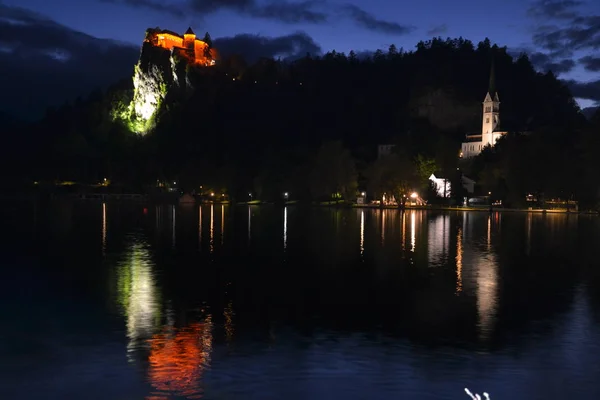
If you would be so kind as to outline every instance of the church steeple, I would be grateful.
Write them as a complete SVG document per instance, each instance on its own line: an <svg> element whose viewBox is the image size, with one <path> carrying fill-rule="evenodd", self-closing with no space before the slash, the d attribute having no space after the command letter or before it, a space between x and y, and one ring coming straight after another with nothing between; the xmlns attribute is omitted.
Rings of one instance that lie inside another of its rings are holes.
<svg viewBox="0 0 600 400"><path fill-rule="evenodd" d="M493 58L492 57L491 63L489 80L488 93L492 96L497 93L496 92L495 73L495 63Z"/></svg>
<svg viewBox="0 0 600 400"><path fill-rule="evenodd" d="M488 142L492 145L492 138L491 134L497 130L500 122L499 115L499 109L500 103L498 94L496 90L495 73L495 62L492 56L491 63L488 90L483 103L482 138L483 142Z"/></svg>

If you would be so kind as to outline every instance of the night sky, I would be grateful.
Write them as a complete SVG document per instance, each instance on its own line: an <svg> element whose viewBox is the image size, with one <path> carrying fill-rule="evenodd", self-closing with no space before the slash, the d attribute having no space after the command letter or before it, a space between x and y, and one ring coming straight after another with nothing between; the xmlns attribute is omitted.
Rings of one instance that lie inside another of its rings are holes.
<svg viewBox="0 0 600 400"><path fill-rule="evenodd" d="M100 56L104 62L123 63L126 68L131 68L130 54L138 54L146 28L158 26L183 33L190 25L200 37L208 30L221 52L240 51L250 59L261 56L291 57L329 51L372 51L378 48L386 50L391 43L408 50L414 49L417 42L434 36L466 38L476 43L488 36L493 43L508 46L510 53L528 52L534 65L541 70L550 70L567 81L581 106L586 107L600 102L600 1L545 1L501 0L491 1L457 0L453 2L446 0L395 1L387 0L313 0L301 1L221 0L0 0L0 56L11 56L13 65L23 58L43 55L67 68L82 67L69 61L82 57L77 52L92 53L91 47L120 47ZM124 48L110 41L95 38L116 40L131 45L137 53L127 53ZM103 72L98 79L110 80L109 72Z"/></svg>

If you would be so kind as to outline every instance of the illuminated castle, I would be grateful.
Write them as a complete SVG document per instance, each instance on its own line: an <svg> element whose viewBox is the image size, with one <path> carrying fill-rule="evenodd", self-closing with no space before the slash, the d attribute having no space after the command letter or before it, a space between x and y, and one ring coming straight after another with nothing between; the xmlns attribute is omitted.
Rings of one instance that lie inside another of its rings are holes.
<svg viewBox="0 0 600 400"><path fill-rule="evenodd" d="M201 40L197 39L195 34L190 27L182 37L172 31L157 29L149 29L146 34L145 42L149 43L155 46L169 50L188 60L189 63L201 66L209 66L214 65L218 57L217 51L209 46L209 44Z"/></svg>

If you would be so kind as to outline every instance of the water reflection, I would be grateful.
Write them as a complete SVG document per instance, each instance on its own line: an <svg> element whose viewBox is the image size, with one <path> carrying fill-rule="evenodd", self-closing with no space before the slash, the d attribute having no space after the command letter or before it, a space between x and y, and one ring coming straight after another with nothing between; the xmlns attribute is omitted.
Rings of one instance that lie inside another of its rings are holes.
<svg viewBox="0 0 600 400"><path fill-rule="evenodd" d="M463 230L464 240L462 246L461 268L462 274L462 287L471 295L475 294L477 305L478 327L480 339L484 341L488 340L493 332L497 310L498 284L498 266L497 257L492 248L492 231L491 216L488 215L485 227L485 241L484 246L480 246L478 239L479 235L477 228L485 217L481 214L463 213Z"/></svg>
<svg viewBox="0 0 600 400"><path fill-rule="evenodd" d="M210 252L213 253L214 249L214 206L215 205L211 204L210 209L210 217L209 246Z"/></svg>
<svg viewBox="0 0 600 400"><path fill-rule="evenodd" d="M365 220L365 214L364 210L361 210L360 227L360 251L361 257L364 256L364 240Z"/></svg>
<svg viewBox="0 0 600 400"><path fill-rule="evenodd" d="M416 239L416 212L413 210L411 213L411 252L415 253Z"/></svg>
<svg viewBox="0 0 600 400"><path fill-rule="evenodd" d="M158 291L153 270L153 263L147 245L140 241L136 241L130 247L125 259L117 265L118 298L123 312L126 318L128 343L128 349L131 350L137 346L141 340L151 337L154 330L160 323L161 314Z"/></svg>
<svg viewBox="0 0 600 400"><path fill-rule="evenodd" d="M198 232L198 249L201 250L202 248L202 207L200 204L199 209L199 213Z"/></svg>
<svg viewBox="0 0 600 400"><path fill-rule="evenodd" d="M201 384L201 379L205 370L209 367L212 348L212 332L213 326L212 319L209 314L203 322L193 323L186 327L178 328L171 326L165 326L160 333L156 334L148 341L150 346L148 380L155 390L147 400L167 399L171 396L182 396L188 399L198 399L203 397L203 390Z"/></svg>
<svg viewBox="0 0 600 400"><path fill-rule="evenodd" d="M224 326L226 338L226 342L232 342L234 335L234 326L233 319L235 314L233 310L233 304L230 300L224 310Z"/></svg>
<svg viewBox="0 0 600 400"><path fill-rule="evenodd" d="M251 235L251 206L248 206L248 221L247 226L248 224L248 243L250 243Z"/></svg>
<svg viewBox="0 0 600 400"><path fill-rule="evenodd" d="M21 263L3 287L8 320L0 335L8 338L6 365L20 368L14 379L14 389L35 381L31 397L42 398L47 392L61 398L85 398L86 391L99 398L236 398L252 399L301 398L461 398L463 383L487 389L494 398L568 398L573 388L581 388L583 398L598 398L596 361L600 355L597 255L598 219L532 215L505 213L501 221L495 214L397 211L312 209L284 209L273 207L229 208L226 247L236 251L208 256L185 251L187 244L215 245L214 206L204 205L197 218L180 213L176 253L171 250L174 219L168 205L156 210L161 240L152 241L152 249L137 231L153 235L154 224L140 226L139 205L131 211L124 205L111 208L111 255L97 265L85 246L97 251L98 203L87 204L94 230L80 223L70 226L68 240L43 250L65 261L64 272L41 264L36 271ZM102 206L102 242L106 242L108 204ZM115 290L106 295L105 267L112 273L110 285ZM27 302L20 293L23 286L39 297ZM120 304L117 321L105 304ZM193 318L204 305L213 317ZM295 217L288 244L288 211ZM31 279L45 270L52 270L44 279ZM283 239L286 254L273 248ZM210 235L202 229L210 217ZM530 255L522 260L526 240ZM190 235L181 229L193 224ZM37 280L45 284L31 289ZM122 391L117 397L107 390ZM441 266L427 269L432 262ZM83 221L77 213L72 220Z"/></svg>
<svg viewBox="0 0 600 400"><path fill-rule="evenodd" d="M456 256L456 276L457 274L456 281L456 294L460 294L462 291L462 259L463 255L462 234L462 228L459 227L457 235Z"/></svg>
<svg viewBox="0 0 600 400"><path fill-rule="evenodd" d="M440 265L446 261L449 252L450 234L450 216L447 214L440 214L429 220L428 229L428 258L429 266L433 266Z"/></svg>
<svg viewBox="0 0 600 400"><path fill-rule="evenodd" d="M287 207L288 206L284 207L284 212L283 231L283 244L285 250L287 247Z"/></svg>
<svg viewBox="0 0 600 400"><path fill-rule="evenodd" d="M106 207L106 203L102 203L102 255L104 256L106 252L106 242L107 232Z"/></svg>
<svg viewBox="0 0 600 400"><path fill-rule="evenodd" d="M173 249L176 245L176 215L175 204L169 207L171 207L171 222L172 242Z"/></svg>
<svg viewBox="0 0 600 400"><path fill-rule="evenodd" d="M221 230L220 234L221 244L222 246L224 242L224 234L225 216L225 206L223 205L221 205Z"/></svg>

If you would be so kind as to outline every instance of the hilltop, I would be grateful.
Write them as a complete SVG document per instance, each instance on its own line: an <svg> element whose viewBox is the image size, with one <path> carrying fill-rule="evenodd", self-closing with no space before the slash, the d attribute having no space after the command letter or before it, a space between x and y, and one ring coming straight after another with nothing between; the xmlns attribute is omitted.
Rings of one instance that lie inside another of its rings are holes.
<svg viewBox="0 0 600 400"><path fill-rule="evenodd" d="M465 134L480 130L481 103L486 92L492 59L496 69L496 86L502 101L503 129L512 132L538 132L553 140L543 141L542 146L558 146L560 151L575 149L588 124L565 85L551 73L537 73L526 55L512 58L506 48L493 45L487 40L477 44L459 38L419 42L413 52L391 46L387 51L378 50L370 57L360 58L353 52L347 55L333 51L320 57L309 55L292 63L263 58L252 65L235 55L199 65L147 40L143 44L140 58L133 71L133 79L116 85L103 94L97 93L82 102L65 106L48 114L30 133L37 138L36 162L43 162L50 167L36 173L35 179L61 178L82 181L93 181L109 175L113 181L145 183L175 179L189 189L207 185L235 194L259 189L267 197L276 197L283 190L308 193L309 180L321 146L329 142L338 142L350 152L359 174L357 184L366 185L367 166L375 160L377 144L396 143L410 161L419 154L435 160L439 173L456 170L459 145ZM475 165L469 172L477 179L485 167ZM496 182L486 184L497 185L504 177L497 173Z"/></svg>

